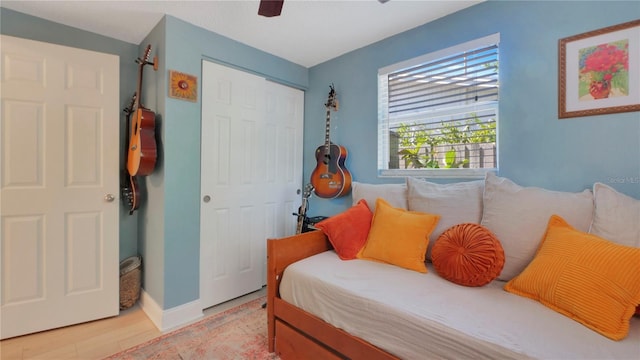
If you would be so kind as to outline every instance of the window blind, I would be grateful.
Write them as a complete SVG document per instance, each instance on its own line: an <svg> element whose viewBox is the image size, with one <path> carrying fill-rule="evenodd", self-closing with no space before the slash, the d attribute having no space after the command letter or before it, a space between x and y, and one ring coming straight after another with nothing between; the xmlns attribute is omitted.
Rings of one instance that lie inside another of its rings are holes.
<svg viewBox="0 0 640 360"><path fill-rule="evenodd" d="M403 114L418 111L426 111L481 102L498 100L498 44L483 47L467 51L433 61L390 73L387 75L388 89L388 114Z"/></svg>

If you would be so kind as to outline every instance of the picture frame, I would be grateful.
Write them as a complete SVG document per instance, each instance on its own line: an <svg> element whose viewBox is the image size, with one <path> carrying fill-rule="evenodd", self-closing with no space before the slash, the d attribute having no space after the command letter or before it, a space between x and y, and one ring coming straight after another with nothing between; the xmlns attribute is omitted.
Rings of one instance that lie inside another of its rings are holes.
<svg viewBox="0 0 640 360"><path fill-rule="evenodd" d="M169 97L174 98L185 100L193 102L197 102L197 78L196 76L172 70L169 70Z"/></svg>
<svg viewBox="0 0 640 360"><path fill-rule="evenodd" d="M558 106L559 118L567 118L625 112L640 111L640 20L632 21L560 39L558 43L559 64L558 95L559 99Z"/></svg>

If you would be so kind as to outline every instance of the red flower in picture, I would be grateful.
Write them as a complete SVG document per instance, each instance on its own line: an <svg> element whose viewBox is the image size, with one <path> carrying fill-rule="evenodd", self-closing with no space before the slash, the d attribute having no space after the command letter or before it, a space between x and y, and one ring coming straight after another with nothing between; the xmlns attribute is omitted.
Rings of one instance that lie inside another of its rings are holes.
<svg viewBox="0 0 640 360"><path fill-rule="evenodd" d="M628 95L628 71L629 63L628 40L621 40L615 42L603 44L579 50L580 96L587 94L591 95L593 99L599 99L608 97L611 93L612 88L616 88L617 95Z"/></svg>

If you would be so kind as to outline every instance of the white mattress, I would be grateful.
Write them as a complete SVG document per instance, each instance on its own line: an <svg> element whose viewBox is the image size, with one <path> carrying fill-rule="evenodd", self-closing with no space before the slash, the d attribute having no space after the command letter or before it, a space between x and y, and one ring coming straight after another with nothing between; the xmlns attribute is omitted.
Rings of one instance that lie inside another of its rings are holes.
<svg viewBox="0 0 640 360"><path fill-rule="evenodd" d="M323 319L329 323L369 342L403 359L448 358L452 359L507 358L580 359L640 359L640 318L632 318L628 337L621 341L613 341L560 314L532 300L508 293L502 289L504 282L495 281L483 287L475 288L459 286L441 278L431 267L426 275L389 265L363 260L341 261L333 251L328 251L294 263L285 270L280 288L281 298Z"/></svg>

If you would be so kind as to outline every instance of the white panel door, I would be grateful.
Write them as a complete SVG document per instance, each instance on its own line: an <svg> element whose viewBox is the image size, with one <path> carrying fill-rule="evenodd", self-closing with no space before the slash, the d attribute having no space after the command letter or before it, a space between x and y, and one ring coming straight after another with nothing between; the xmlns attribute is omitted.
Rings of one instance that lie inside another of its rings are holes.
<svg viewBox="0 0 640 360"><path fill-rule="evenodd" d="M293 234L295 230L295 219L293 215L299 205L302 173L303 92L273 83L254 75L203 60L202 104L201 195L201 245L200 298L203 309L259 289L265 284L266 262L266 238Z"/></svg>
<svg viewBox="0 0 640 360"><path fill-rule="evenodd" d="M0 274L1 319L0 338L6 338L116 315L119 311L118 219L119 215L118 189L119 161L119 60L116 56L2 35L1 123L0 144L1 173Z"/></svg>

